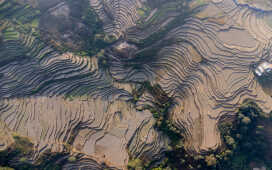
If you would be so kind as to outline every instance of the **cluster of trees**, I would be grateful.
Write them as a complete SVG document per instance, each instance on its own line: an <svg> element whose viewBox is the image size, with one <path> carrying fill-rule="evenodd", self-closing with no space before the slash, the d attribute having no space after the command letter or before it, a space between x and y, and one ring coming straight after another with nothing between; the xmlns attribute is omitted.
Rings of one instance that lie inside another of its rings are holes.
<svg viewBox="0 0 272 170"><path fill-rule="evenodd" d="M140 89L142 93L146 89L153 97L155 99L154 104L155 107L150 107L148 108L153 115L156 121L154 127L160 131L164 132L170 138L172 142L177 142L182 138L180 134L181 134L181 131L172 124L169 117L168 111L172 105L172 99L167 96L167 95L158 84L156 84L152 86L149 82L145 82L144 84L144 88Z"/></svg>
<svg viewBox="0 0 272 170"><path fill-rule="evenodd" d="M84 42L84 46L83 46L81 51L74 52L78 55L88 56L92 56L99 52L100 50L104 48L109 44L106 40L106 37L103 30L103 24L100 20L95 12L91 7L88 0L81 0L77 1L71 0L66 0L68 3L70 9L72 9L70 14L73 19L71 21L75 20L75 19L80 21L82 23L87 27L87 30L83 31L76 32Z"/></svg>
<svg viewBox="0 0 272 170"><path fill-rule="evenodd" d="M265 129L264 122L271 124L272 122L269 120L271 116L262 112L262 111L255 103L251 102L246 102L239 110L236 118L233 123L224 123L219 127L225 144L225 151L218 153L218 163L217 167L220 167L220 169L239 169L243 170L250 169L250 164L252 163L265 166L269 169L272 165L271 161L267 157L270 151L269 146L269 141L266 134ZM229 154L225 154L226 151Z"/></svg>
<svg viewBox="0 0 272 170"><path fill-rule="evenodd" d="M13 134L14 143L8 148L4 151L0 151L0 170L38 170L42 169L45 170L61 170L63 165L66 161L70 162L74 162L78 159L74 156L69 156L68 152L58 153L53 153L48 150L40 156L38 160L33 161L31 158L33 154L34 150L34 148L33 143L30 142L28 138L22 137L15 134Z"/></svg>
<svg viewBox="0 0 272 170"><path fill-rule="evenodd" d="M2 168L6 168L25 169L30 169L29 165L28 165L26 156L31 154L33 150L33 144L26 138L18 136L15 133L13 137L14 138L14 142L10 147L5 150L0 152L0 166L4 166ZM17 163L15 164L13 164L14 159Z"/></svg>

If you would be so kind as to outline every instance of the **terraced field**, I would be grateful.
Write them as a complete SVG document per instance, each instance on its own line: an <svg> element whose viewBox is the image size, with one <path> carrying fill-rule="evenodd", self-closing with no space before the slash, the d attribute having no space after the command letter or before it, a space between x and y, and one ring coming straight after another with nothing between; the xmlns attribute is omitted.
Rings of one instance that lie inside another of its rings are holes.
<svg viewBox="0 0 272 170"><path fill-rule="evenodd" d="M85 23L84 19L74 20L75 15L68 0L49 2L46 6L42 0L35 1L35 5L30 1L0 0L0 124L8 135L14 132L29 138L33 142L35 150L30 158L33 162L49 150L58 153L66 152L68 146L70 155L80 155L77 161L66 162L62 169L126 169L129 159L140 158L150 160L162 160L165 151L169 149L169 139L154 127L156 121L153 117L150 108L156 107L158 96L141 90L148 81L153 86L157 85L173 102L169 110L169 120L185 138L185 149L192 154L204 154L218 149L223 145L217 125L228 119L234 117L237 110L245 100L251 99L267 114L271 111L272 103L269 83L254 74L256 68L262 61L271 62L272 8L269 0L266 6L258 1L232 0L194 0L190 1L174 0L167 1L159 0L152 2L148 0L88 0L89 7L95 14L94 23L102 22L103 30L89 35L94 49L91 54L81 51L69 50L66 37L75 34L80 38L87 38L79 33L80 28L89 31L91 23ZM51 19L64 17L71 27L67 33L52 28L46 36L44 29L44 19L50 14ZM0 141L0 149L9 145L9 137L4 142ZM59 36L51 37L55 31ZM103 47L99 46L99 42L103 42ZM87 13L93 17L93 13Z"/></svg>
<svg viewBox="0 0 272 170"><path fill-rule="evenodd" d="M215 149L221 145L220 136L217 129L217 125L221 118L225 116L232 116L239 105L246 99L251 99L258 103L267 114L271 109L271 103L270 94L265 94L260 83L254 74L251 65L263 60L270 60L270 46L271 28L266 22L265 18L270 16L270 13L264 14L263 12L237 4L234 1L228 0L207 2L206 7L192 17L187 18L184 24L169 31L162 41L166 42L170 41L173 43L164 47L158 51L156 57L150 56L145 56L153 59L148 62L138 63L140 70L135 69L134 65L128 68L123 66L127 63L119 59L115 59L111 67L111 71L115 78L129 81L136 80L140 81L151 80L155 84L159 84L168 95L175 99L177 104L171 109L171 116L177 127L181 129L185 129L188 140L188 148L194 152L205 152L211 149ZM208 11L214 11L212 14Z"/></svg>

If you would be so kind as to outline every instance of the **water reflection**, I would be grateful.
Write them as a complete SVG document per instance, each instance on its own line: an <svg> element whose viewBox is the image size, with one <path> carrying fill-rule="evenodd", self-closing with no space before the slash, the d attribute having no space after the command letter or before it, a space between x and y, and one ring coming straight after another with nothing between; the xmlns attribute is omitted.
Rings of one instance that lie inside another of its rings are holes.
<svg viewBox="0 0 272 170"><path fill-rule="evenodd" d="M272 63L265 61L257 65L254 70L254 73L262 87L265 93L269 95L270 96L272 96Z"/></svg>

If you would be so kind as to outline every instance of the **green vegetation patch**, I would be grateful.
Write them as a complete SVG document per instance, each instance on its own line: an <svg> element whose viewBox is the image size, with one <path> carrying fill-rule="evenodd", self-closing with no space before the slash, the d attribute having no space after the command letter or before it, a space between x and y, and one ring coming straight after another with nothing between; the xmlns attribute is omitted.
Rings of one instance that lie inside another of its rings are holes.
<svg viewBox="0 0 272 170"><path fill-rule="evenodd" d="M68 161L72 162L78 159L74 156L68 157L69 147L71 146L65 145L65 147L64 152L60 153L54 153L49 150L45 151L38 159L38 160L33 161L32 159L34 152L34 146L33 144L28 138L20 136L14 133L13 135L14 143L5 150L0 152L0 170L13 170L11 169L22 170L61 170L64 163Z"/></svg>
<svg viewBox="0 0 272 170"><path fill-rule="evenodd" d="M6 39L8 36L14 39L18 38L20 33L26 34L30 34L34 35L39 36L39 32L38 28L39 24L39 19L41 15L40 11L31 7L30 5L22 4L18 3L16 0L9 0L4 2L4 3L0 5L0 18L2 22L9 25L10 29L12 28L12 30L6 30ZM13 32L13 34L12 34L8 32Z"/></svg>
<svg viewBox="0 0 272 170"><path fill-rule="evenodd" d="M15 31L13 27L9 27L3 31L3 38L5 41L12 40L18 40L20 35L20 33L16 31Z"/></svg>
<svg viewBox="0 0 272 170"><path fill-rule="evenodd" d="M33 145L27 138L16 135L18 134L13 134L14 142L9 148L5 150L0 152L0 166L10 167L16 169L20 170L23 169L30 169L31 167L31 166L28 162L28 158L33 152Z"/></svg>
<svg viewBox="0 0 272 170"><path fill-rule="evenodd" d="M267 167L269 170L272 166L272 162L267 156L270 150L269 145L269 141L266 134L265 129L262 122L270 124L272 123L269 119L270 115L263 113L261 109L254 103L249 101L246 101L237 112L237 117L233 123L227 122L221 124L219 128L221 132L222 137L225 143L225 150L217 155L219 162L217 166L223 169L236 169L243 170L252 169L251 165L261 165ZM223 154L227 151L230 153L227 157Z"/></svg>
<svg viewBox="0 0 272 170"><path fill-rule="evenodd" d="M138 8L137 11L137 12L141 18L145 18L148 17L149 13L150 15L151 10L152 9L147 6L143 6L142 8Z"/></svg>

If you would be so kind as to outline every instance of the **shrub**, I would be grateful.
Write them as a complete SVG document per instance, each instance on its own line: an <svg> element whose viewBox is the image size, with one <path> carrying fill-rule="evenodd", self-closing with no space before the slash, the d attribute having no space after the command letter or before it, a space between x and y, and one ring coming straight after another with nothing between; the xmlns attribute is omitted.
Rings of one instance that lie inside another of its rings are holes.
<svg viewBox="0 0 272 170"><path fill-rule="evenodd" d="M250 124L251 123L251 119L248 117L243 117L242 119L242 123L246 124Z"/></svg>
<svg viewBox="0 0 272 170"><path fill-rule="evenodd" d="M214 154L212 154L205 157L205 162L206 162L208 166L215 166L217 162L216 158L215 158Z"/></svg>
<svg viewBox="0 0 272 170"><path fill-rule="evenodd" d="M136 169L138 170L139 169L143 169L143 163L139 158L135 158L137 159L131 160L129 161L127 167L128 165L128 169L134 169L132 170Z"/></svg>
<svg viewBox="0 0 272 170"><path fill-rule="evenodd" d="M72 156L68 158L68 161L71 162L75 162L77 160L75 156Z"/></svg>

